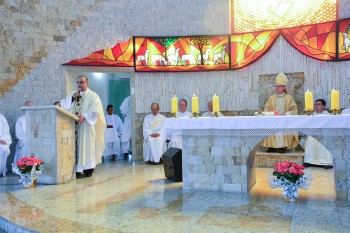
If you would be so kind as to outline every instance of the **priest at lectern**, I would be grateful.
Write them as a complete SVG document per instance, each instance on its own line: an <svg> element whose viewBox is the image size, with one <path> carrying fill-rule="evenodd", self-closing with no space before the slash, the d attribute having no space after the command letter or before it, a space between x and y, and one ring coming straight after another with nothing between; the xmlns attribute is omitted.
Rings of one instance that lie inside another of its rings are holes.
<svg viewBox="0 0 350 233"><path fill-rule="evenodd" d="M77 79L77 83L78 91L70 93L65 99L61 100L61 106L79 117L78 122L77 120L75 129L76 145L76 155L77 161L76 174L77 178L82 178L81 172L84 172L85 177L91 177L94 170L92 169L102 162L102 155L105 146L104 139L104 131L106 127L106 123L102 104L99 96L88 88L88 77L80 75Z"/></svg>

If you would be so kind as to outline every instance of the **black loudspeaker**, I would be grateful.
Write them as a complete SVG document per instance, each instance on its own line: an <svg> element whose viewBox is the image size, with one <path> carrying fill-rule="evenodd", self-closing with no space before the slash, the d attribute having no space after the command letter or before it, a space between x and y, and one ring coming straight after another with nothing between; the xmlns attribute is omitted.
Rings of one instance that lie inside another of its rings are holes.
<svg viewBox="0 0 350 233"><path fill-rule="evenodd" d="M165 175L168 179L175 181L182 181L182 150L177 148L170 147L162 156Z"/></svg>

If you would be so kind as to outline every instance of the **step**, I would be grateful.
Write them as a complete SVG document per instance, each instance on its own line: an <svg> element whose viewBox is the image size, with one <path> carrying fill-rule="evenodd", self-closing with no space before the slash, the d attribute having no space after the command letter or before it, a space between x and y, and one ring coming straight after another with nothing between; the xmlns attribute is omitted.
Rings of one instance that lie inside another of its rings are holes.
<svg viewBox="0 0 350 233"><path fill-rule="evenodd" d="M274 166L277 162L284 161L289 161L294 162L299 164L303 164L304 158L304 152L301 147L293 150L289 150L285 153L279 153L275 152L271 153L267 153L265 149L261 149L255 152L255 163L256 167L265 168L269 168L274 167Z"/></svg>

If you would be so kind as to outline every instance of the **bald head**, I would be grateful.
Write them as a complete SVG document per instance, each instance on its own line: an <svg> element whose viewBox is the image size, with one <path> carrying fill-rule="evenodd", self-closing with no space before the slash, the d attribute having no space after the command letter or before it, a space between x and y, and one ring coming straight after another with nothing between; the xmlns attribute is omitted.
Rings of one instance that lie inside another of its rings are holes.
<svg viewBox="0 0 350 233"><path fill-rule="evenodd" d="M152 103L151 107L151 111L153 115L157 115L159 111L160 107L159 109L159 104L157 103Z"/></svg>
<svg viewBox="0 0 350 233"><path fill-rule="evenodd" d="M212 100L208 102L208 110L209 112L213 112L213 101Z"/></svg>
<svg viewBox="0 0 350 233"><path fill-rule="evenodd" d="M29 100L27 100L26 102L25 100L24 106L35 106L35 103L33 101Z"/></svg>

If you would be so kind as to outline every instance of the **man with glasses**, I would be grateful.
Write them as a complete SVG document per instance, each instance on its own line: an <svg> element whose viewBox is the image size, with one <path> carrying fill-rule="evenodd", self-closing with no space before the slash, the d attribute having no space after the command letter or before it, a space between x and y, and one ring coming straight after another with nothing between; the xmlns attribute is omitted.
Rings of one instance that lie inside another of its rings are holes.
<svg viewBox="0 0 350 233"><path fill-rule="evenodd" d="M305 140L304 147L305 152L304 159L304 164L306 167L309 166L314 166L312 165L320 166L326 169L334 167L333 166L333 158L331 154L324 146L311 136L307 136ZM329 112L325 109L326 103L327 102L323 99L317 99L314 104L314 110L313 115L317 116L322 115L329 115ZM321 119L314 119L317 120L323 120Z"/></svg>
<svg viewBox="0 0 350 233"><path fill-rule="evenodd" d="M279 73L276 78L276 94L270 96L265 106L264 111L270 111L275 113L279 115L297 115L298 113L297 106L292 95L287 94L286 87L287 82L288 84L288 79L284 73ZM285 132L280 132L266 138L261 144L264 147L268 147L267 152L269 153L273 152L284 153L289 149L295 148L299 143L298 136L292 133L288 134L284 133Z"/></svg>
<svg viewBox="0 0 350 233"><path fill-rule="evenodd" d="M94 170L93 169L102 162L102 155L105 146L104 139L104 131L106 127L106 123L102 104L99 96L88 88L88 77L81 75L77 78L77 91L71 93L65 99L61 100L61 106L79 117L78 122L77 120L75 129L76 149L76 174L77 178L82 178L81 172L84 172L85 177L91 177Z"/></svg>

